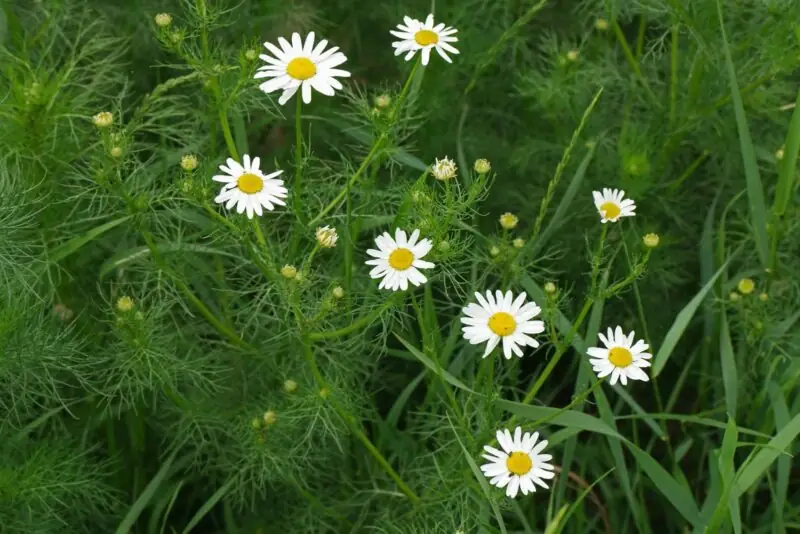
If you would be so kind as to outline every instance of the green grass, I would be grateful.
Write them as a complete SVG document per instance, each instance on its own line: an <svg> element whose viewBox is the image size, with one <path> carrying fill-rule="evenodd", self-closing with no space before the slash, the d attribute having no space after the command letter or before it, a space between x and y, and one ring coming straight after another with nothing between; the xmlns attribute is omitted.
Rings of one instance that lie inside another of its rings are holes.
<svg viewBox="0 0 800 534"><path fill-rule="evenodd" d="M797 472L792 469L800 432L800 313L798 197L800 6L790 2L542 0L536 1L176 0L9 2L0 4L0 438L0 531L15 533L474 533L790 533L800 525ZM258 91L261 44L311 31L342 49L351 75L333 97L314 92L310 105ZM463 338L461 317L476 293L499 289L525 293L541 307L539 345L509 359ZM511 499L481 472L483 446L497 446L497 431L518 427L546 438L556 473L547 488ZM281 170L289 194L285 205L252 220L216 203L218 166L246 154L261 157L261 171ZM377 236L400 227L432 240L426 283L397 293L379 289L365 262ZM596 375L586 353L617 325L650 345L649 380L615 384ZM424 18L433 9L438 20L459 29L452 65L434 53L428 66L393 55L389 31L406 16ZM602 225L591 192L619 188L636 203L636 215ZM454 180L437 181L432 165L447 156L459 166ZM314 231L325 224L338 231L336 247L319 246ZM517 226L503 229L498 218L508 211L519 217ZM98 128L92 117L107 110L113 124ZM479 157L491 161L491 172L480 174L473 166ZM196 155L198 167L181 166L185 155ZM660 237L653 249L642 241L651 232ZM169 25L156 25L157 13L170 13Z"/></svg>

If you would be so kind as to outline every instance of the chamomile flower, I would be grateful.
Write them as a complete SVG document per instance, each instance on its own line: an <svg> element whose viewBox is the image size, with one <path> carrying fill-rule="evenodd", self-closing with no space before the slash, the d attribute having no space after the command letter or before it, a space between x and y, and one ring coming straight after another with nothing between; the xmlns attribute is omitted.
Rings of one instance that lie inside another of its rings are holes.
<svg viewBox="0 0 800 534"><path fill-rule="evenodd" d="M486 291L485 295L475 292L478 303L471 303L462 310L465 316L461 318L463 337L473 345L486 342L486 347L483 357L487 357L502 340L505 359L511 359L512 353L519 357L524 355L521 347L530 346L536 348L541 344L530 335L544 332L544 323L539 320L531 320L541 312L541 308L534 302L525 303L526 293L520 293L515 300L512 293L508 291L504 294L499 290L493 295L491 291Z"/></svg>
<svg viewBox="0 0 800 534"><path fill-rule="evenodd" d="M601 223L612 222L616 222L622 217L634 216L636 207L634 201L630 199L623 199L624 195L624 191L615 189L603 188L602 193L597 191L593 191L594 203L601 216Z"/></svg>
<svg viewBox="0 0 800 534"><path fill-rule="evenodd" d="M251 160L250 155L243 155L243 165L230 158L226 159L228 164L218 167L226 174L214 176L213 180L225 184L219 194L214 200L219 204L225 203L225 208L230 209L235 205L238 214L246 211L247 217L252 219L254 213L260 216L264 213L262 207L269 211L274 210L276 205L285 205L284 199L289 195L283 181L275 178L284 172L279 170L265 176L260 170L260 157L255 157Z"/></svg>
<svg viewBox="0 0 800 534"><path fill-rule="evenodd" d="M260 67L255 75L255 79L271 78L258 87L264 92L283 91L278 104L283 105L299 90L301 90L303 102L307 104L311 102L312 89L328 96L333 96L335 91L344 88L336 77L351 77L351 72L337 68L348 60L338 47L326 48L329 42L323 39L315 45L315 33L310 31L303 42L299 34L295 32L291 38L291 43L282 37L278 39L279 47L266 41L264 45L272 55L263 54L259 56L267 65Z"/></svg>
<svg viewBox="0 0 800 534"><path fill-rule="evenodd" d="M635 335L633 331L626 337L621 327L617 326L615 330L608 328L605 336L601 333L597 334L605 348L597 347L589 348L587 352L590 357L590 362L599 379L611 375L610 385L614 385L618 381L627 386L628 379L646 381L650 379L642 369L651 366L652 355L646 352L650 348L644 341L639 340L634 344Z"/></svg>
<svg viewBox="0 0 800 534"><path fill-rule="evenodd" d="M401 40L391 43L395 51L395 56L406 53L404 58L407 62L414 57L417 51L421 51L422 65L428 65L432 48L446 61L451 64L453 62L446 53L459 54L459 51L450 44L459 41L455 35L458 30L441 23L434 25L434 16L430 13L424 23L416 19L412 19L408 16L404 17L404 24L398 24L397 29L389 32Z"/></svg>
<svg viewBox="0 0 800 534"><path fill-rule="evenodd" d="M553 456L549 454L542 454L548 444L547 440L539 441L539 433L522 433L521 427L517 427L514 431L513 438L508 429L497 430L496 437L502 451L485 444L484 448L486 452L481 456L489 462L482 465L481 469L485 476L490 479L490 484L500 488L506 488L506 495L511 498L515 497L521 489L523 495L535 492L537 485L545 489L550 489L545 481L555 478L554 467L550 462Z"/></svg>
<svg viewBox="0 0 800 534"><path fill-rule="evenodd" d="M430 252L433 245L429 239L419 239L420 231L416 228L408 238L406 232L398 228L395 232L394 239L387 231L375 239L378 250L368 249L367 254L375 259L366 260L365 264L375 266L369 273L372 279L382 278L378 289L387 289L395 291L408 289L409 281L413 286L418 286L426 282L427 278L418 269L430 269L434 267L433 263L421 259Z"/></svg>

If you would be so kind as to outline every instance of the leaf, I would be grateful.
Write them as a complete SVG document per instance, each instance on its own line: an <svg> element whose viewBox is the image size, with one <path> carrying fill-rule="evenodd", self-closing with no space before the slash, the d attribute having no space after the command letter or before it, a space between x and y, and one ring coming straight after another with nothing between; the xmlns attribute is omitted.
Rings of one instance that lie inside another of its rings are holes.
<svg viewBox="0 0 800 534"><path fill-rule="evenodd" d="M231 478L228 482L218 489L200 508L195 514L183 530L183 534L187 534L200 523L204 516L206 516L227 493L230 488L236 480L235 478Z"/></svg>
<svg viewBox="0 0 800 534"><path fill-rule="evenodd" d="M772 210L775 217L781 217L784 215L792 197L792 192L794 188L794 182L796 178L796 168L798 156L800 149L800 91L798 91L795 107L792 117L784 146L784 153L780 165L777 185L775 191L775 198Z"/></svg>
<svg viewBox="0 0 800 534"><path fill-rule="evenodd" d="M754 485L757 481L771 466L776 459L785 454L784 450L792 443L800 432L800 414L797 414L760 450L740 469L734 494L736 498L740 497Z"/></svg>
<svg viewBox="0 0 800 534"><path fill-rule="evenodd" d="M395 337L402 343L411 354L432 372L440 376L446 381L453 386L475 395L482 396L482 395L472 390L461 381L445 370L439 368L433 361L412 345L399 335L394 333Z"/></svg>
<svg viewBox="0 0 800 534"><path fill-rule="evenodd" d="M107 222L90 230L79 236L74 237L66 242L56 247L50 251L50 260L57 263L74 253L88 243L131 218L131 214L126 216Z"/></svg>
<svg viewBox="0 0 800 534"><path fill-rule="evenodd" d="M101 280L111 272L125 265L149 256L151 252L148 246L141 246L118 252L113 256L105 261L101 266L99 276ZM185 252L203 253L220 255L235 258L240 257L225 251L204 245L185 243L167 243L157 245L158 251L162 253Z"/></svg>
<svg viewBox="0 0 800 534"><path fill-rule="evenodd" d="M738 393L738 378L735 355L731 340L728 320L724 305L720 315L720 354L723 384L725 393L726 408L730 418L735 419L737 407Z"/></svg>
<svg viewBox="0 0 800 534"><path fill-rule="evenodd" d="M479 484L487 501L491 507L497 521L500 529L503 534L508 534L502 518L502 515L497 504L492 496L490 488L486 479L472 457L463 444L448 415L448 421L455 437L459 444L470 468L478 481Z"/></svg>
<svg viewBox="0 0 800 534"><path fill-rule="evenodd" d="M778 533L784 533L785 531L783 512L785 509L792 464L792 459L788 456L782 456L777 459L777 478L774 491L774 502L772 508L774 512L773 523L773 532ZM773 408L776 428L784 428L789 422L789 412L786 401L780 388L775 382L770 381L768 385L768 390Z"/></svg>
<svg viewBox="0 0 800 534"><path fill-rule="evenodd" d="M626 439L601 420L585 413L548 407L528 405L513 401L499 399L494 402L495 405L509 412L534 421L548 419L548 424L556 425L578 429L609 436L622 440Z"/></svg>
<svg viewBox="0 0 800 534"><path fill-rule="evenodd" d="M173 462L178 452L177 448L167 459L139 496L133 505L128 511L116 530L116 534L129 534L132 530L134 525L143 511L147 508L162 484L167 478L170 473Z"/></svg>
<svg viewBox="0 0 800 534"><path fill-rule="evenodd" d="M722 447L716 456L722 484L722 490L719 496L716 506L706 527L706 532L718 532L722 526L726 512L730 511L732 520L735 524L738 517L733 514L738 514L738 501L731 496L734 483L735 471L734 457L738 442L738 432L734 419L729 417L723 439ZM733 500L734 506L730 507Z"/></svg>
<svg viewBox="0 0 800 534"><path fill-rule="evenodd" d="M702 521L697 505L688 488L682 485L648 454L630 442L625 442L628 448L636 459L639 466L653 483L656 489L680 512L684 519L694 526L700 525Z"/></svg>
<svg viewBox="0 0 800 534"><path fill-rule="evenodd" d="M659 350L655 356L652 373L653 378L657 377L665 366L677 344L688 326L698 308L705 298L719 276L724 272L732 258L738 254L734 252L708 281L705 285L683 309L679 312L664 339Z"/></svg>
<svg viewBox="0 0 800 534"><path fill-rule="evenodd" d="M768 244L766 229L766 213L763 187L759 173L753 144L748 125L725 30L721 0L717 0L717 8L722 38L722 42L729 79L731 94L738 130L744 168L754 241L762 266L767 269L769 263Z"/></svg>

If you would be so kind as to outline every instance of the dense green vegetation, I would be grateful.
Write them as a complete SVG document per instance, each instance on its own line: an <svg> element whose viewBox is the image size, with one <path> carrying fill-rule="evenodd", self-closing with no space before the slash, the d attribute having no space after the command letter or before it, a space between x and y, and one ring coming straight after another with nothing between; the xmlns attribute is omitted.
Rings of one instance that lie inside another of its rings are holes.
<svg viewBox="0 0 800 534"><path fill-rule="evenodd" d="M243 0L4 0L0 5L0 318L0 532L21 533L538 533L784 533L800 529L800 483L791 461L800 427L800 313L798 196L800 3L789 0ZM302 90L281 106L278 92L259 92L262 44L313 32L346 55L342 89L300 105ZM540 306L544 329L520 359L463 339L464 308L488 290L523 292ZM483 445L497 446L496 431L517 426L544 438L556 472L547 489L510 498L481 473ZM398 227L431 240L426 282L397 292L381 288L365 263L377 237ZM218 203L220 166L259 156L261 172L282 169L287 203L252 219ZM594 373L588 352L616 326L650 346L649 379L615 383ZM407 16L422 20L429 14L458 31L451 65L434 51L427 66L393 53L391 31ZM591 192L621 188L636 204L636 213L604 224ZM445 155L458 167L456 177L445 179Z"/></svg>

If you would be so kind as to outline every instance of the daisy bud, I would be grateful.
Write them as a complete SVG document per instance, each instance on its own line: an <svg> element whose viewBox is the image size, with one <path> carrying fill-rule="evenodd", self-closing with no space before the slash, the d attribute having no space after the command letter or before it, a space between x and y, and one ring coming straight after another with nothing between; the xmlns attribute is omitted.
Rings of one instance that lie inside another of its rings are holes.
<svg viewBox="0 0 800 534"><path fill-rule="evenodd" d="M111 157L118 158L122 156L122 148L118 146L114 146L116 147L111 148L110 153Z"/></svg>
<svg viewBox="0 0 800 534"><path fill-rule="evenodd" d="M68 321L74 316L74 312L64 304L59 303L54 306L53 310L56 316L62 321Z"/></svg>
<svg viewBox="0 0 800 534"><path fill-rule="evenodd" d="M186 171L191 171L195 170L198 166L198 160L196 156L191 154L186 155L182 156L180 163L182 169Z"/></svg>
<svg viewBox="0 0 800 534"><path fill-rule="evenodd" d="M101 128L106 128L112 125L113 121L113 114L110 112L101 112L93 116L93 122L96 127Z"/></svg>
<svg viewBox="0 0 800 534"><path fill-rule="evenodd" d="M450 250L450 243L447 241L442 241L438 243L437 248L442 252L446 252Z"/></svg>
<svg viewBox="0 0 800 534"><path fill-rule="evenodd" d="M654 233L649 233L642 237L644 245L648 248L653 248L657 247L660 241L658 234Z"/></svg>
<svg viewBox="0 0 800 534"><path fill-rule="evenodd" d="M172 16L167 13L160 13L155 15L154 19L157 26L164 28L168 26L172 23Z"/></svg>
<svg viewBox="0 0 800 534"><path fill-rule="evenodd" d="M375 97L374 102L376 107L380 109L384 109L388 107L391 103L392 99L388 94L382 94Z"/></svg>
<svg viewBox="0 0 800 534"><path fill-rule="evenodd" d="M256 417L251 420L251 427L256 430L260 429L262 420L261 419Z"/></svg>
<svg viewBox="0 0 800 534"><path fill-rule="evenodd" d="M479 174L486 174L491 170L491 166L490 162L486 159L481 158L476 160L474 164L474 170Z"/></svg>
<svg viewBox="0 0 800 534"><path fill-rule="evenodd" d="M740 294L734 291L729 294L729 297L730 301L735 302L739 301L741 297Z"/></svg>
<svg viewBox="0 0 800 534"><path fill-rule="evenodd" d="M274 424L277 420L277 414L274 410L270 410L266 412L265 412L263 416L263 420L265 425L270 425Z"/></svg>
<svg viewBox="0 0 800 534"><path fill-rule="evenodd" d="M183 40L184 36L182 32L180 31L173 31L170 35L170 40L171 40L173 44L178 44Z"/></svg>
<svg viewBox="0 0 800 534"><path fill-rule="evenodd" d="M343 288L339 286L333 288L332 293L334 298L338 300L339 299L343 298L345 293Z"/></svg>
<svg viewBox="0 0 800 534"><path fill-rule="evenodd" d="M518 217L508 211L500 216L499 220L501 227L507 230L510 230L516 227L518 223Z"/></svg>
<svg viewBox="0 0 800 534"><path fill-rule="evenodd" d="M118 299L116 305L117 310L124 313L131 311L134 307L134 300L129 296L123 296Z"/></svg>
<svg viewBox="0 0 800 534"><path fill-rule="evenodd" d="M571 62L577 62L577 61L579 57L579 51L577 50L571 50L566 54L567 59Z"/></svg>
<svg viewBox="0 0 800 534"><path fill-rule="evenodd" d="M544 291L549 294L554 294L556 291L556 287L554 283L552 282L547 282L544 286Z"/></svg>
<svg viewBox="0 0 800 534"><path fill-rule="evenodd" d="M300 272L297 272L295 277L296 282L303 282L305 278L305 276L302 271L298 271Z"/></svg>
<svg viewBox="0 0 800 534"><path fill-rule="evenodd" d="M326 387L322 387L324 388L320 389L319 394L322 399L327 399L330 395L330 389Z"/></svg>
<svg viewBox="0 0 800 534"><path fill-rule="evenodd" d="M775 153L775 156L778 161L782 160L784 156L784 150L783 148L779 148Z"/></svg>
<svg viewBox="0 0 800 534"><path fill-rule="evenodd" d="M444 181L455 178L457 174L457 167L454 161L445 156L442 160L436 158L434 164L431 168L431 172L437 180Z"/></svg>
<svg viewBox="0 0 800 534"><path fill-rule="evenodd" d="M282 267L280 271L282 276L287 279L292 279L296 278L297 274L297 268L292 265L287 264Z"/></svg>
<svg viewBox="0 0 800 534"><path fill-rule="evenodd" d="M491 256L495 257L499 255L500 253L500 249L496 246L492 246L489 251Z"/></svg>
<svg viewBox="0 0 800 534"><path fill-rule="evenodd" d="M137 311L134 316L136 320L141 321L144 319L144 315L141 311Z"/></svg>
<svg viewBox="0 0 800 534"><path fill-rule="evenodd" d="M283 390L287 393L292 393L296 391L298 387L298 384L293 380L289 379L284 382L283 386Z"/></svg>
<svg viewBox="0 0 800 534"><path fill-rule="evenodd" d="M755 284L753 280L749 278L743 278L737 283L737 288L739 292L745 295L752 293L755 287Z"/></svg>
<svg viewBox="0 0 800 534"><path fill-rule="evenodd" d="M323 227L318 227L316 230L316 238L319 245L325 248L335 248L338 238L337 230L328 226Z"/></svg>
<svg viewBox="0 0 800 534"><path fill-rule="evenodd" d="M761 294L760 292L759 299L760 301L765 302L769 300L769 297L767 293L763 292Z"/></svg>
<svg viewBox="0 0 800 534"><path fill-rule="evenodd" d="M608 21L602 18L598 18L595 22L595 28L600 31L604 31L608 30L609 26L609 25Z"/></svg>
<svg viewBox="0 0 800 534"><path fill-rule="evenodd" d="M517 238L512 241L512 246L513 244L514 248L521 249L525 244L525 240L521 238Z"/></svg>
<svg viewBox="0 0 800 534"><path fill-rule="evenodd" d="M258 51L254 49L250 49L245 52L245 58L250 61L255 61L258 57Z"/></svg>

